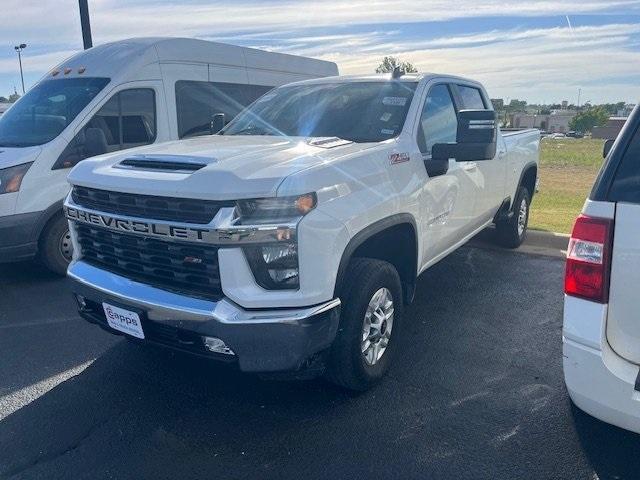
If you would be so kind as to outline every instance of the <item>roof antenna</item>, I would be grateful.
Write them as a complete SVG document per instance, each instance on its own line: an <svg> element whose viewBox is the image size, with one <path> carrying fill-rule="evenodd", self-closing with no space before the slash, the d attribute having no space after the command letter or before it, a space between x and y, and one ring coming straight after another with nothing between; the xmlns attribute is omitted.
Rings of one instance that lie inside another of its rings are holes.
<svg viewBox="0 0 640 480"><path fill-rule="evenodd" d="M393 79L397 79L404 75L405 74L404 70L402 70L400 66L395 66L392 72L391 78Z"/></svg>

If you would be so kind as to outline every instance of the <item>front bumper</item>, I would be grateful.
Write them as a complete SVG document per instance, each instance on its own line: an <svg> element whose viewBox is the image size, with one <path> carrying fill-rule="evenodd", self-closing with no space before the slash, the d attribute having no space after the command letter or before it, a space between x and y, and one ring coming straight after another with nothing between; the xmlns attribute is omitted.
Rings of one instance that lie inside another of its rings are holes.
<svg viewBox="0 0 640 480"><path fill-rule="evenodd" d="M245 310L226 298L216 301L188 297L156 288L97 268L78 260L69 267L68 274L72 281L72 291L87 300L89 308L80 310L80 314L86 319L114 333L107 325L103 315L101 304L107 302L142 313L143 330L150 333L147 337L150 342L192 353L220 358L220 354L208 354L200 343L202 336L216 337L224 341L234 353L240 369L247 372L277 372L298 370L310 359L330 346L337 333L340 301L337 299L312 307L262 310Z"/></svg>
<svg viewBox="0 0 640 480"><path fill-rule="evenodd" d="M0 217L0 263L19 261L30 259L37 253L37 227L40 221L42 212L34 212L32 213L18 214Z"/></svg>

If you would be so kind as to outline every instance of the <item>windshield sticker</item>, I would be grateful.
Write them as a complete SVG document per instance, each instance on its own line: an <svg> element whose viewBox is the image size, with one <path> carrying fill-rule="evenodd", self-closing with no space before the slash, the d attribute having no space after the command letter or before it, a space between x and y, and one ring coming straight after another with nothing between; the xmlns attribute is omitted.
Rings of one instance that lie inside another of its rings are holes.
<svg viewBox="0 0 640 480"><path fill-rule="evenodd" d="M407 101L407 97L384 97L382 101L383 105L390 106L405 106Z"/></svg>
<svg viewBox="0 0 640 480"><path fill-rule="evenodd" d="M391 154L390 153L389 158L391 165L408 162L410 160L410 156L407 152L403 152L401 153L397 153Z"/></svg>
<svg viewBox="0 0 640 480"><path fill-rule="evenodd" d="M388 122L391 119L392 115L390 112L386 112L380 117L380 121L384 122Z"/></svg>
<svg viewBox="0 0 640 480"><path fill-rule="evenodd" d="M385 135L392 135L396 132L392 129L381 129L381 133Z"/></svg>

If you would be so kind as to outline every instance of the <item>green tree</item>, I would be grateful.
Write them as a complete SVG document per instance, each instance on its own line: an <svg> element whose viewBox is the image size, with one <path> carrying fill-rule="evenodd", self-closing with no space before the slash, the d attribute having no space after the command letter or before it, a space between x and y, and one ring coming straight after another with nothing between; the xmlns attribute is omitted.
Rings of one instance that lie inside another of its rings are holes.
<svg viewBox="0 0 640 480"><path fill-rule="evenodd" d="M571 120L568 126L573 130L581 132L590 132L595 127L604 125L608 121L609 113L606 108L598 105L597 107L589 108L576 114Z"/></svg>
<svg viewBox="0 0 640 480"><path fill-rule="evenodd" d="M400 70L406 73L417 73L418 71L412 63L408 62L404 62L396 57L390 56L385 56L382 61L380 65L376 69L376 73L391 73L396 67L400 67Z"/></svg>
<svg viewBox="0 0 640 480"><path fill-rule="evenodd" d="M6 97L2 96L0 96L0 103L8 103L9 101Z"/></svg>
<svg viewBox="0 0 640 480"><path fill-rule="evenodd" d="M20 98L20 95L19 94L14 92L13 94L9 95L8 99L10 103L14 103L15 102Z"/></svg>

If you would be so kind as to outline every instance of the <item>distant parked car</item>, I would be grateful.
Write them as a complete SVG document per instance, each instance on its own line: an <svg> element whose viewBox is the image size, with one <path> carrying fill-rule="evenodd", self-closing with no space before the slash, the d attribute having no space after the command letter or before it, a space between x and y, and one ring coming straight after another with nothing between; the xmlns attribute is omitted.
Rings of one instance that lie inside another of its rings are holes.
<svg viewBox="0 0 640 480"><path fill-rule="evenodd" d="M563 133L553 133L548 136L548 138L558 139L556 138L564 138L567 136Z"/></svg>
<svg viewBox="0 0 640 480"><path fill-rule="evenodd" d="M576 221L568 248L566 269L563 338L563 356L565 382L572 400L582 410L604 421L640 434L640 320L637 296L640 283L640 250L637 245L640 231L640 107L636 107L616 141L609 140L605 143L604 154L607 158L581 214Z"/></svg>
<svg viewBox="0 0 640 480"><path fill-rule="evenodd" d="M577 138L583 138L584 136L585 135L581 132L575 131L569 131L568 133L567 131L566 137Z"/></svg>

